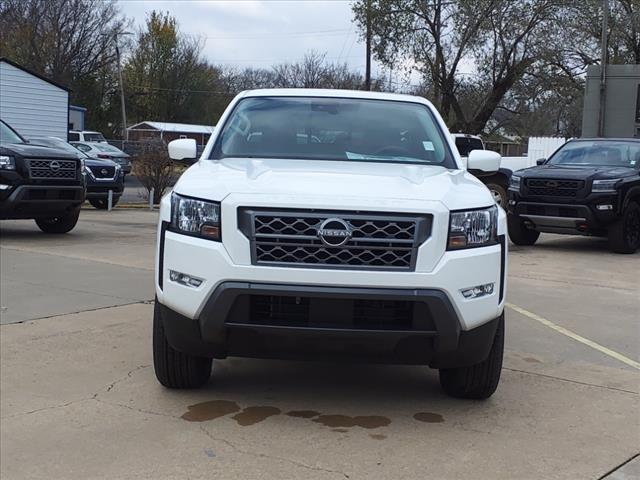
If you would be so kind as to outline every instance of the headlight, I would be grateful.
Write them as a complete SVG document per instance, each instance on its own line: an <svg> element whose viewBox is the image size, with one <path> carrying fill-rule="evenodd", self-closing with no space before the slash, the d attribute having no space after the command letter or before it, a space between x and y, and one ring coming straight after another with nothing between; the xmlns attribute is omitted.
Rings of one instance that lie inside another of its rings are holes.
<svg viewBox="0 0 640 480"><path fill-rule="evenodd" d="M206 201L183 197L174 193L171 198L171 229L179 233L215 240L220 240L221 236L220 225L220 204L215 202Z"/></svg>
<svg viewBox="0 0 640 480"><path fill-rule="evenodd" d="M449 236L448 241L448 250L454 250L468 248L485 246L497 244L497 229L498 209L496 205L486 209L451 212Z"/></svg>
<svg viewBox="0 0 640 480"><path fill-rule="evenodd" d="M513 174L510 178L509 183L509 189L511 190L520 191L521 183L521 177L514 175Z"/></svg>
<svg viewBox="0 0 640 480"><path fill-rule="evenodd" d="M9 170L14 170L16 169L15 165L15 161L13 157L10 156L0 155L0 169Z"/></svg>
<svg viewBox="0 0 640 480"><path fill-rule="evenodd" d="M615 188L616 184L621 180L619 179L613 179L611 180L594 180L592 186L592 192L615 192Z"/></svg>

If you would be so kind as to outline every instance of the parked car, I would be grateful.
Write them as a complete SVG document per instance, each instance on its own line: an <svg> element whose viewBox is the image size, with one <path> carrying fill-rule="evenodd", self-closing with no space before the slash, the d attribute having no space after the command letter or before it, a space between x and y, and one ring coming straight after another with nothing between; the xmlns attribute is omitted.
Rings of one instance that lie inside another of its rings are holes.
<svg viewBox="0 0 640 480"><path fill-rule="evenodd" d="M440 370L440 384L449 395L467 398L488 398L498 386L503 356L506 261L506 215L483 184L465 169L444 121L431 103L421 97L357 91L298 89L279 89L242 92L231 102L197 164L188 168L161 203L156 265L153 347L155 372L160 383L173 389L202 386L209 378L213 358L240 356L267 358L362 358L380 362L429 365ZM496 172L501 158L496 152L473 150L468 159L469 169ZM169 143L169 156L176 161L195 161L196 140L180 139Z"/></svg>
<svg viewBox="0 0 640 480"><path fill-rule="evenodd" d="M485 184L492 194L497 204L506 209L508 199L508 192L509 179L512 173L511 169L501 168L496 172L469 171ZM452 134L456 147L466 167L467 158L472 150L485 150L485 146L481 138L475 135L460 133Z"/></svg>
<svg viewBox="0 0 640 480"><path fill-rule="evenodd" d="M110 160L93 158L61 139L54 137L29 137L29 143L45 146L54 147L68 152L83 160L85 166L84 170L86 182L86 199L92 206L98 209L107 209L109 192L112 191L112 206L116 205L124 190L124 174L120 166L116 163Z"/></svg>
<svg viewBox="0 0 640 480"><path fill-rule="evenodd" d="M105 159L111 160L120 165L125 175L131 172L132 167L129 155L121 150L107 143L85 142L69 142L83 152L94 158Z"/></svg>
<svg viewBox="0 0 640 480"><path fill-rule="evenodd" d="M95 142L108 143L102 133L95 131L86 131L70 130L68 133L68 141L91 142Z"/></svg>
<svg viewBox="0 0 640 480"><path fill-rule="evenodd" d="M78 221L81 205L85 198L85 187L83 175L83 162L66 151L54 148L31 145L6 123L0 120L0 219L34 219L39 228L46 233L66 233L72 230Z"/></svg>
<svg viewBox="0 0 640 480"><path fill-rule="evenodd" d="M516 171L511 178L508 223L510 239L517 245L534 245L541 232L582 235L607 236L611 251L622 253L632 253L640 249L640 139L611 139L573 139L561 146L549 159L540 159L537 166Z"/></svg>

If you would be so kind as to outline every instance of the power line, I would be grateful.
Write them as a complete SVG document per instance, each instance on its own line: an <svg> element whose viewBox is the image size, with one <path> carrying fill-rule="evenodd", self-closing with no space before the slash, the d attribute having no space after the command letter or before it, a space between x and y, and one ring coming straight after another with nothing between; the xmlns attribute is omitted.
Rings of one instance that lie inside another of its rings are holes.
<svg viewBox="0 0 640 480"><path fill-rule="evenodd" d="M351 32L350 28L341 29L323 30L316 31L298 32L268 33L252 35L234 35L228 36L224 35L216 36L200 36L202 38L218 40L235 39L258 39L260 40L276 38L298 37L313 36L339 36L344 35L345 32ZM199 36L197 33L195 36Z"/></svg>

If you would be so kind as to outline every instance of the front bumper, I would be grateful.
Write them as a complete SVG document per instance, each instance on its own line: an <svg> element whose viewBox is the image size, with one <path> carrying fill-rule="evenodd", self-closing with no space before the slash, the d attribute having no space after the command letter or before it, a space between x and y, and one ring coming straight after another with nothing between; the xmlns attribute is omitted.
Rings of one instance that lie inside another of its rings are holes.
<svg viewBox="0 0 640 480"><path fill-rule="evenodd" d="M67 186L63 185L21 185L14 188L4 200L0 201L0 218L23 219L29 219L43 217L49 217L66 213L80 205L85 200L85 189L84 185Z"/></svg>
<svg viewBox="0 0 640 480"><path fill-rule="evenodd" d="M328 358L332 359L353 358L385 363L424 364L436 368L451 368L476 364L486 358L491 347L499 318L470 331L461 333L459 320L448 297L439 290L375 289L344 287L311 287L300 285L261 284L233 282L224 282L217 287L197 319L190 319L161 304L160 312L167 340L177 350L200 356L219 358L234 356L265 358ZM389 323L385 329L373 326L386 315L364 316L356 312L361 304L380 306L394 304L413 305L409 322L395 328ZM264 299L271 299L269 309L258 313L254 307L256 303L264 305ZM290 308L281 308L285 302ZM278 318L277 323L272 322L274 316Z"/></svg>
<svg viewBox="0 0 640 480"><path fill-rule="evenodd" d="M545 201L538 199L524 198L510 191L510 199L509 212L529 222L531 227L538 231L549 233L572 234L591 234L605 231L608 226L618 218L619 202L618 198L609 194L604 194L597 195L588 202L559 203L555 201Z"/></svg>

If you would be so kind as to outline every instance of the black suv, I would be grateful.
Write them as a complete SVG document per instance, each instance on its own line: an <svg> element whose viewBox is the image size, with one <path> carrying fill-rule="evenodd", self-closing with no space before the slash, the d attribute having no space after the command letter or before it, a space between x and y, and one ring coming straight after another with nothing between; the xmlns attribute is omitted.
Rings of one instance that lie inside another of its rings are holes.
<svg viewBox="0 0 640 480"><path fill-rule="evenodd" d="M85 185L82 173L82 163L77 157L59 149L30 145L7 124L0 120L0 219L34 219L39 228L46 233L65 233L73 229L78 221L81 205L85 198Z"/></svg>
<svg viewBox="0 0 640 480"><path fill-rule="evenodd" d="M508 229L511 240L517 245L531 245L535 243L541 232L602 236L607 236L611 250L620 253L634 253L640 246L640 140L630 139L576 139L568 142L561 147L548 159L539 160L537 166L514 172L510 180L508 214Z"/></svg>
<svg viewBox="0 0 640 480"><path fill-rule="evenodd" d="M107 159L100 159L91 157L77 148L61 139L54 137L29 137L29 143L49 147L57 148L68 152L83 160L84 164L84 171L86 183L86 199L95 209L107 209L109 192L112 191L112 207L116 205L124 190L124 171L119 164Z"/></svg>

